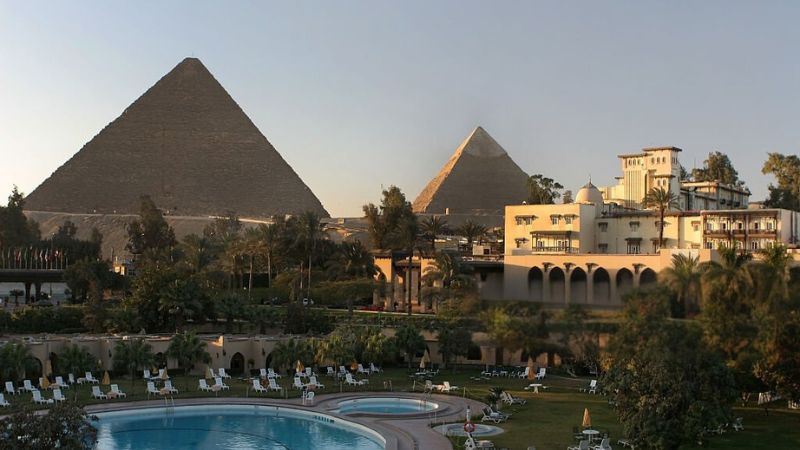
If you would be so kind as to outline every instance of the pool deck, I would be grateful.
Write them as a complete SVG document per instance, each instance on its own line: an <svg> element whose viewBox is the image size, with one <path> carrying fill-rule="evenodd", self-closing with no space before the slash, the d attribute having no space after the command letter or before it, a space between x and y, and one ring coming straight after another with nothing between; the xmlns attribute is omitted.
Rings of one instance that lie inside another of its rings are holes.
<svg viewBox="0 0 800 450"><path fill-rule="evenodd" d="M251 397L244 398L222 397L213 397L182 399L174 399L174 406L209 405L217 404L224 405L248 404L285 407L322 413L369 427L383 436L386 441L385 450L448 450L452 448L448 439L440 433L432 429L432 425L464 421L467 405L471 408L473 418L477 418L485 404L473 400L452 395L428 395L403 392L347 392L321 395L312 405L302 405L301 399L282 399ZM407 414L395 415L362 413L346 415L335 412L340 401L356 399L395 398L398 397L434 401L440 406L437 410L415 414ZM89 405L85 409L92 414L129 409L152 408L163 408L167 405L163 398L153 400Z"/></svg>

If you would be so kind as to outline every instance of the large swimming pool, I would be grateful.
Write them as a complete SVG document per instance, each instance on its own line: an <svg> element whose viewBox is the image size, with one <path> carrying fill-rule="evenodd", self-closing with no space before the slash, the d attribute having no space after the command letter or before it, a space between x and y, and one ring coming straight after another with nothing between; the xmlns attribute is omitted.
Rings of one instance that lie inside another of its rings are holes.
<svg viewBox="0 0 800 450"><path fill-rule="evenodd" d="M98 429L98 450L178 450L201 449L251 450L384 450L386 441L377 433L363 426L326 415L286 408L250 405L206 405L132 410L97 414L100 419L96 425Z"/></svg>
<svg viewBox="0 0 800 450"><path fill-rule="evenodd" d="M430 401L407 398L389 397L378 397L376 398L369 398L349 400L342 401L338 403L338 412L344 414L354 413L379 414L401 414L422 413L432 411L439 408L438 404Z"/></svg>

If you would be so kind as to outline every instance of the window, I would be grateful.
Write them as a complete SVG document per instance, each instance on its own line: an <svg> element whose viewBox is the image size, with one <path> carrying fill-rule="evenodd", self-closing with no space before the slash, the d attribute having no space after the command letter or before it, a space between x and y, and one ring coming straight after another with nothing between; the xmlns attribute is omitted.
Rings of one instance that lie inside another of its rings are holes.
<svg viewBox="0 0 800 450"><path fill-rule="evenodd" d="M759 242L757 241L751 241L751 250L759 250Z"/></svg>
<svg viewBox="0 0 800 450"><path fill-rule="evenodd" d="M638 231L639 227L639 222L630 222L629 224L631 232L632 231Z"/></svg>
<svg viewBox="0 0 800 450"><path fill-rule="evenodd" d="M557 246L558 250L563 250L567 248L567 241L563 240L558 240L557 242Z"/></svg>
<svg viewBox="0 0 800 450"><path fill-rule="evenodd" d="M773 231L774 229L774 223L772 222L767 222L767 230L769 231Z"/></svg>
<svg viewBox="0 0 800 450"><path fill-rule="evenodd" d="M694 232L698 232L699 230L699 225L698 223L694 223L693 225L692 223L692 227Z"/></svg>
<svg viewBox="0 0 800 450"><path fill-rule="evenodd" d="M516 217L516 225L521 226L519 225L523 225L524 221L524 219L520 217Z"/></svg>
<svg viewBox="0 0 800 450"><path fill-rule="evenodd" d="M724 222L720 224L720 228L722 231L726 231L727 229L727 223Z"/></svg>
<svg viewBox="0 0 800 450"><path fill-rule="evenodd" d="M655 160L652 156L651 159L651 164L655 164Z"/></svg>
<svg viewBox="0 0 800 450"><path fill-rule="evenodd" d="M565 219L565 224L570 225L568 224L572 224L572 217L570 216L566 216Z"/></svg>
<svg viewBox="0 0 800 450"><path fill-rule="evenodd" d="M604 253L602 254L608 253L608 244L598 244L598 249L599 253Z"/></svg>
<svg viewBox="0 0 800 450"><path fill-rule="evenodd" d="M640 244L637 240L637 242L629 242L627 246L627 253L630 254L639 254L640 252Z"/></svg>
<svg viewBox="0 0 800 450"><path fill-rule="evenodd" d="M559 217L557 216L551 216L551 224L554 225L558 225L559 221Z"/></svg>
<svg viewBox="0 0 800 450"><path fill-rule="evenodd" d="M758 231L760 226L759 222L755 222L753 225L753 229L757 231L757 229Z"/></svg>
<svg viewBox="0 0 800 450"><path fill-rule="evenodd" d="M516 248L523 248L528 240L525 238L519 238L515 239Z"/></svg>
<svg viewBox="0 0 800 450"><path fill-rule="evenodd" d="M531 225L533 221L533 218L531 217L526 217L525 220L525 224L527 225Z"/></svg>
<svg viewBox="0 0 800 450"><path fill-rule="evenodd" d="M599 222L598 225L601 232L607 232L608 228L608 223L604 222Z"/></svg>
<svg viewBox="0 0 800 450"><path fill-rule="evenodd" d="M537 239L536 244L537 249L541 249L540 250L544 248L544 242L540 240L538 240Z"/></svg>
<svg viewBox="0 0 800 450"><path fill-rule="evenodd" d="M707 249L712 249L712 242L708 241L704 243L704 247Z"/></svg>
<svg viewBox="0 0 800 450"><path fill-rule="evenodd" d="M738 222L737 225L738 230L743 230L744 228L744 224L742 222Z"/></svg>

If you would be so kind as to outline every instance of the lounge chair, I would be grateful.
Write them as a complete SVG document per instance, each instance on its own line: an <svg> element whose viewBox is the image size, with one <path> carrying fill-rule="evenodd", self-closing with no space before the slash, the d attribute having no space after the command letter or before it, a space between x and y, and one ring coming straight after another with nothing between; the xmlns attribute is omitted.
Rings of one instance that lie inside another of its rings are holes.
<svg viewBox="0 0 800 450"><path fill-rule="evenodd" d="M527 402L527 400L514 396L508 392L505 391L501 393L501 400L502 400L509 405L525 405Z"/></svg>
<svg viewBox="0 0 800 450"><path fill-rule="evenodd" d="M268 372L267 377L270 378L281 378L282 376L274 371L272 368L268 368Z"/></svg>
<svg viewBox="0 0 800 450"><path fill-rule="evenodd" d="M504 413L496 409L493 408L495 407L490 406L489 409L491 411L495 414L505 417L507 419L511 417L512 413Z"/></svg>
<svg viewBox="0 0 800 450"><path fill-rule="evenodd" d="M263 379L268 377L266 368L261 368L259 371L259 377Z"/></svg>
<svg viewBox="0 0 800 450"><path fill-rule="evenodd" d="M382 372L382 370L381 368L374 365L374 363L370 363L370 371L373 373L377 373Z"/></svg>
<svg viewBox="0 0 800 450"><path fill-rule="evenodd" d="M219 377L224 379L231 378L231 376L227 374L224 368L220 368L218 369Z"/></svg>
<svg viewBox="0 0 800 450"><path fill-rule="evenodd" d="M520 371L517 375L518 378L527 378L530 372L530 368L528 367L524 367L526 368L522 371Z"/></svg>
<svg viewBox="0 0 800 450"><path fill-rule="evenodd" d="M94 384L99 384L99 380L93 377L92 373L90 372L86 372L84 377L85 381L86 382Z"/></svg>
<svg viewBox="0 0 800 450"><path fill-rule="evenodd" d="M338 374L340 378L345 376L345 374L349 373L342 364L341 366L340 364Z"/></svg>
<svg viewBox="0 0 800 450"><path fill-rule="evenodd" d="M292 387L296 389L300 390L304 389L305 385L302 382L299 376L297 376L293 378L293 383Z"/></svg>
<svg viewBox="0 0 800 450"><path fill-rule="evenodd" d="M149 381L153 379L154 378L151 374L150 370L148 369L144 369L143 372L143 379Z"/></svg>
<svg viewBox="0 0 800 450"><path fill-rule="evenodd" d="M12 395L16 395L18 393L17 392L14 387L13 382L9 381L8 380L5 384L5 389L6 393L8 393Z"/></svg>
<svg viewBox="0 0 800 450"><path fill-rule="evenodd" d="M65 389L69 388L69 385L65 383L62 376L56 376L55 381L53 384L54 386Z"/></svg>
<svg viewBox="0 0 800 450"><path fill-rule="evenodd" d="M283 389L277 383L276 379L274 378L268 378L268 385L267 389L270 391L282 391Z"/></svg>
<svg viewBox="0 0 800 450"><path fill-rule="evenodd" d="M253 379L252 382L252 386L255 392L260 393L266 393L269 391L263 387L260 383L259 379Z"/></svg>
<svg viewBox="0 0 800 450"><path fill-rule="evenodd" d="M71 386L72 385L76 384L76 381L74 375L71 373L69 373L68 376L68 382Z"/></svg>
<svg viewBox="0 0 800 450"><path fill-rule="evenodd" d="M537 380L541 380L545 378L546 376L546 368L540 368L535 376L536 381Z"/></svg>
<svg viewBox="0 0 800 450"><path fill-rule="evenodd" d="M589 450L590 448L590 442L587 438L587 440L581 440L577 446L570 446L566 449L568 450Z"/></svg>
<svg viewBox="0 0 800 450"><path fill-rule="evenodd" d="M742 431L744 430L743 423L743 418L741 417L737 417L734 421L732 425L733 430L736 431Z"/></svg>
<svg viewBox="0 0 800 450"><path fill-rule="evenodd" d="M333 367L328 366L327 369L327 375L333 377L335 377L336 374L333 368Z"/></svg>
<svg viewBox="0 0 800 450"><path fill-rule="evenodd" d="M172 384L171 380L165 380L164 385L164 389L171 394L177 394L179 393L178 389L174 388Z"/></svg>
<svg viewBox="0 0 800 450"><path fill-rule="evenodd" d="M610 439L606 437L602 439L600 444L593 447L593 450L612 450L611 446L610 445Z"/></svg>
<svg viewBox="0 0 800 450"><path fill-rule="evenodd" d="M106 399L108 398L106 394L102 393L99 386L92 386L92 390L91 397L97 399Z"/></svg>
<svg viewBox="0 0 800 450"><path fill-rule="evenodd" d="M425 380L424 392L432 392L435 388L436 390L436 386L434 386L431 380Z"/></svg>
<svg viewBox="0 0 800 450"><path fill-rule="evenodd" d="M10 406L10 403L5 399L4 394L0 393L0 407L6 407Z"/></svg>
<svg viewBox="0 0 800 450"><path fill-rule="evenodd" d="M221 377L215 377L215 386L219 386L219 389L222 390L229 390L230 388L230 386L226 385Z"/></svg>
<svg viewBox="0 0 800 450"><path fill-rule="evenodd" d="M199 386L198 388L199 390L208 392L212 391L211 387L209 387L205 379L199 379Z"/></svg>
<svg viewBox="0 0 800 450"><path fill-rule="evenodd" d="M499 423L507 421L507 416L505 416L493 411L490 408L486 407L482 409L483 417L481 418L481 422L487 422Z"/></svg>
<svg viewBox="0 0 800 450"><path fill-rule="evenodd" d="M316 395L314 391L308 391L304 393L304 403L306 402L313 403L314 401L315 395Z"/></svg>
<svg viewBox="0 0 800 450"><path fill-rule="evenodd" d="M465 441L464 446L465 450L473 450L494 449L495 447L492 441L486 440L475 440L472 436L468 436L467 440Z"/></svg>
<svg viewBox="0 0 800 450"><path fill-rule="evenodd" d="M20 388L22 391L31 392L38 390L32 385L31 381L26 379L27 380L23 380L23 387Z"/></svg>
<svg viewBox="0 0 800 450"><path fill-rule="evenodd" d="M35 389L32 391L32 399L34 403L41 404L53 404L55 400L51 399L46 399L42 397L40 391Z"/></svg>
<svg viewBox="0 0 800 450"><path fill-rule="evenodd" d="M353 378L352 374L346 372L345 377L345 384L350 385L357 386L361 386L365 384L364 380L357 380Z"/></svg>
<svg viewBox="0 0 800 450"><path fill-rule="evenodd" d="M306 367L305 369L305 373L306 377L310 378L310 377L315 375L316 374L312 371L311 367Z"/></svg>
<svg viewBox="0 0 800 450"><path fill-rule="evenodd" d="M362 364L358 364L357 367L357 373L370 375L369 374L371 373L370 370L364 368Z"/></svg>
<svg viewBox="0 0 800 450"><path fill-rule="evenodd" d="M126 393L122 392L119 388L117 384L111 384L110 388L110 392L113 393L116 398L125 398L127 397Z"/></svg>
<svg viewBox="0 0 800 450"><path fill-rule="evenodd" d="M447 393L458 390L458 386L451 386L449 382L450 381L444 381L442 385L438 389L442 392L447 392Z"/></svg>
<svg viewBox="0 0 800 450"><path fill-rule="evenodd" d="M581 388L580 391L583 392L588 392L594 394L596 393L597 385L597 381L596 379L592 379L587 387Z"/></svg>
<svg viewBox="0 0 800 450"><path fill-rule="evenodd" d="M53 388L53 399L56 403L65 401L66 399L59 388L55 388L54 390Z"/></svg>
<svg viewBox="0 0 800 450"><path fill-rule="evenodd" d="M308 381L307 386L312 386L315 388L323 389L325 388L324 384L318 382L316 375L312 375L310 378L309 383Z"/></svg>
<svg viewBox="0 0 800 450"><path fill-rule="evenodd" d="M161 392L157 389L156 388L154 382L148 380L146 390L148 397L151 395L161 395Z"/></svg>

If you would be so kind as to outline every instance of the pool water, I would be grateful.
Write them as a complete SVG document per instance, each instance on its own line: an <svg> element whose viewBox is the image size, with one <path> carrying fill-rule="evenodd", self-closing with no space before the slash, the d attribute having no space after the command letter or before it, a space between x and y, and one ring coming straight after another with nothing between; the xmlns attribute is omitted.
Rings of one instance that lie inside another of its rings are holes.
<svg viewBox="0 0 800 450"><path fill-rule="evenodd" d="M338 404L338 412L343 414L354 413L398 414L405 414L427 412L437 409L439 405L433 402L422 400L403 398L369 398L367 399L360 399L343 401Z"/></svg>
<svg viewBox="0 0 800 450"><path fill-rule="evenodd" d="M376 433L364 427L325 415L304 412L285 408L263 407L249 405L223 406L201 406L177 407L168 412L163 408L157 408L99 414L97 450L178 450L201 449L251 450L382 450L385 446L384 440Z"/></svg>

